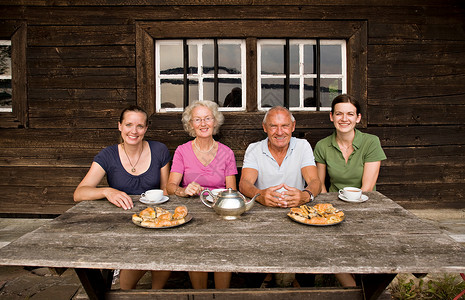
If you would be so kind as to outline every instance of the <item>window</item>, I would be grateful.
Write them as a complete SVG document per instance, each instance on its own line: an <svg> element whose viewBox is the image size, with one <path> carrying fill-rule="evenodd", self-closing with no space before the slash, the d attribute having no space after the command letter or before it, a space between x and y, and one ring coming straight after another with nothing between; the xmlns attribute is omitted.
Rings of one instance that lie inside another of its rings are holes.
<svg viewBox="0 0 465 300"><path fill-rule="evenodd" d="M26 29L26 22L5 20L0 22L0 127L5 128L15 128L28 126L27 101L26 66L26 46L27 42Z"/></svg>
<svg viewBox="0 0 465 300"><path fill-rule="evenodd" d="M174 101L164 97L164 84L171 84L173 90L177 90L177 99L182 99L183 108L196 97L203 99L215 98L223 110L231 110L230 114L236 114L239 118L228 118L228 122L234 124L246 121L254 122L263 116L259 113L270 105L281 104L288 105L303 126L325 126L322 120L327 120L327 112L330 102L334 95L347 92L359 99L362 107L362 111L366 111L367 87L367 22L362 20L236 20L194 20L184 21L174 20L136 21L136 32L137 103L151 114L166 111L182 112L180 100L175 100L176 104L170 110L162 108L163 103ZM221 58L221 44L230 41L240 44L241 52L241 73L223 71L220 60L217 65L218 71L212 72L205 63L199 64L199 60L204 60L205 49L218 46L217 56ZM181 62L179 56L176 68L183 67L183 73L179 72L172 76L163 72L162 62L157 57L157 45L171 40L179 44L175 47L186 49L182 57L191 63ZM233 86L241 89L241 106L225 107L223 97ZM281 58L273 70L266 51L277 52ZM367 115L363 114L361 125L366 126ZM180 83L187 84L187 90L183 87L182 98ZM226 81L230 85L222 90L221 85ZM217 80L218 84L216 88L212 81ZM193 66L194 56L198 65ZM315 115L310 120L308 113ZM277 91L270 90L277 87ZM277 96L271 92L278 92Z"/></svg>
<svg viewBox="0 0 465 300"><path fill-rule="evenodd" d="M11 40L0 40L0 112L12 112L12 83L11 60Z"/></svg>
<svg viewBox="0 0 465 300"><path fill-rule="evenodd" d="M264 109L277 105L288 107L292 110L330 110L331 101L338 95L347 91L346 76L346 53L345 40L297 40L288 39L284 40L257 40L258 52L257 70L258 78L258 109Z"/></svg>
<svg viewBox="0 0 465 300"><path fill-rule="evenodd" d="M155 70L156 112L180 111L195 100L212 100L218 103L221 110L245 110L245 103L241 100L245 98L245 80L246 76L245 61L245 41L232 39L205 39L201 40L155 40L155 57L156 63Z"/></svg>

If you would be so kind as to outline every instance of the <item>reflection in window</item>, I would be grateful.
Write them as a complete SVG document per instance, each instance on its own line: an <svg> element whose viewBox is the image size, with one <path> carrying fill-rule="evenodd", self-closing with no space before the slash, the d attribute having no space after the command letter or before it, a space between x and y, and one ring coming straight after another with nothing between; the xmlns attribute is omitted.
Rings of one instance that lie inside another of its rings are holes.
<svg viewBox="0 0 465 300"><path fill-rule="evenodd" d="M210 39L200 40L191 40L157 40L155 49L156 61L156 111L180 111L195 100L212 100L218 103L222 110L245 110L245 78L246 74L245 53L245 40Z"/></svg>
<svg viewBox="0 0 465 300"><path fill-rule="evenodd" d="M345 40L289 40L259 40L257 49L258 59L257 65L259 86L258 91L258 105L259 109L265 108L277 105L287 106L292 110L329 110L332 99L342 93L346 93L346 55Z"/></svg>
<svg viewBox="0 0 465 300"><path fill-rule="evenodd" d="M12 112L12 81L11 58L11 40L0 40L0 112Z"/></svg>

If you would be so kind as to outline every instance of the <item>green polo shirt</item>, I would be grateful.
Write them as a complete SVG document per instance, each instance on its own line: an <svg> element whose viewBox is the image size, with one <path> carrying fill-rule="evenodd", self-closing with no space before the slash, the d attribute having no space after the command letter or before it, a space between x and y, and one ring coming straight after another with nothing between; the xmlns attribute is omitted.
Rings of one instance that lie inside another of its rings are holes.
<svg viewBox="0 0 465 300"><path fill-rule="evenodd" d="M378 137L374 135L363 133L355 128L355 136L352 144L354 149L347 162L345 160L336 140L336 132L329 136L319 141L316 145L314 152L315 161L326 165L327 174L329 175L331 184L329 192L336 192L344 187L351 186L360 188L362 184L362 178L365 163L385 160L386 156L382 148Z"/></svg>

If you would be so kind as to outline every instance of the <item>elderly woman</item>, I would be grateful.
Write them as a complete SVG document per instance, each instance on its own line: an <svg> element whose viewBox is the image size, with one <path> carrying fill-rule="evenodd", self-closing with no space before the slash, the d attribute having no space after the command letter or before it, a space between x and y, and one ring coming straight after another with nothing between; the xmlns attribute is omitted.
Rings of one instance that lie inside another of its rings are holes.
<svg viewBox="0 0 465 300"><path fill-rule="evenodd" d="M165 190L169 175L169 167L170 155L166 146L160 142L143 140L148 127L147 122L147 113L141 108L137 106L130 106L122 111L118 125L121 136L121 143L107 147L97 154L88 172L74 192L74 201L95 200L105 198L113 204L126 210L134 207L130 194L140 194L150 189L161 189ZM142 270L120 270L120 289L134 289L137 283L146 271ZM170 271L152 271L152 289L162 289L170 275ZM106 174L109 187L97 187Z"/></svg>
<svg viewBox="0 0 465 300"><path fill-rule="evenodd" d="M234 153L230 148L214 140L213 135L217 133L224 120L223 115L218 110L218 105L211 101L197 101L186 108L182 116L183 128L195 139L182 145L178 146L175 152L167 186L168 193L183 197L195 196L200 194L203 189L231 188L236 189L236 177L237 171ZM204 272L189 272L193 288L198 289L203 289L207 288L208 273ZM215 289L229 288L231 273L227 272L214 272Z"/></svg>
<svg viewBox="0 0 465 300"><path fill-rule="evenodd" d="M355 128L356 124L360 122L361 118L360 106L357 100L348 94L343 94L336 97L332 103L332 108L329 117L335 128L335 132L331 135L319 141L316 145L314 153L319 178L322 183L322 193L326 193L327 190L324 184L326 175L328 173L330 180L329 192L335 192L345 187L357 187L362 189L362 191L371 191L375 189L375 185L378 177L381 163L386 157L380 143L379 138L373 135L361 132ZM351 274L336 274L336 276L343 286L355 286L356 284Z"/></svg>

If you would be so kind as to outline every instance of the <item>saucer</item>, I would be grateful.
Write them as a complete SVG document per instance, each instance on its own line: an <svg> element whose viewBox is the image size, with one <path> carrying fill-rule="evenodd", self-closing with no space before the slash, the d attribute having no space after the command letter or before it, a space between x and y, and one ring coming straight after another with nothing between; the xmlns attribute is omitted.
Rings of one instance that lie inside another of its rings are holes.
<svg viewBox="0 0 465 300"><path fill-rule="evenodd" d="M344 195L339 195L339 199L340 199L347 202L361 203L367 201L369 199L368 196L362 194L361 199L359 200L351 200L347 199Z"/></svg>
<svg viewBox="0 0 465 300"><path fill-rule="evenodd" d="M156 201L149 200L144 197L142 197L138 200L141 202L148 205L160 204L168 201L169 199L169 197L167 196L163 196L160 200L156 200Z"/></svg>

